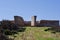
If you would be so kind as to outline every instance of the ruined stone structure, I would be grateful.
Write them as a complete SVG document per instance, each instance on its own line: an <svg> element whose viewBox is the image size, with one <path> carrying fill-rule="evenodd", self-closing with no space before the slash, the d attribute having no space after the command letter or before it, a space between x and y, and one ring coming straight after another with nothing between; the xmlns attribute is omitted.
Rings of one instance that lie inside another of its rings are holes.
<svg viewBox="0 0 60 40"><path fill-rule="evenodd" d="M14 23L20 26L59 26L59 20L46 20L36 21L36 16L32 16L31 19L31 21L24 21L24 19L22 17L18 16L14 16Z"/></svg>
<svg viewBox="0 0 60 40"><path fill-rule="evenodd" d="M59 27L60 25L60 20L59 22Z"/></svg>
<svg viewBox="0 0 60 40"><path fill-rule="evenodd" d="M36 16L32 16L31 19L31 21L24 21L24 19L20 16L14 16L14 20L12 21L11 22L19 26L40 26L38 27L43 26L60 26L60 21L58 20L44 20L36 21Z"/></svg>
<svg viewBox="0 0 60 40"><path fill-rule="evenodd" d="M15 25L16 24L20 26L24 26L24 21L22 17L18 16L14 16Z"/></svg>
<svg viewBox="0 0 60 40"><path fill-rule="evenodd" d="M32 16L31 21L31 26L36 26L36 16Z"/></svg>
<svg viewBox="0 0 60 40"><path fill-rule="evenodd" d="M31 21L24 21L26 27L27 26L31 26Z"/></svg>
<svg viewBox="0 0 60 40"><path fill-rule="evenodd" d="M41 26L59 26L59 21L57 20L41 20L40 23Z"/></svg>

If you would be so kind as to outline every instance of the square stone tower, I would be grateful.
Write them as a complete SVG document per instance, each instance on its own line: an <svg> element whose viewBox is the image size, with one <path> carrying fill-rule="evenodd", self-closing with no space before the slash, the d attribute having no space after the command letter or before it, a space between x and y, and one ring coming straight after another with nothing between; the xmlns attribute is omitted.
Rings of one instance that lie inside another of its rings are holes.
<svg viewBox="0 0 60 40"><path fill-rule="evenodd" d="M59 21L59 27L60 25L60 19Z"/></svg>
<svg viewBox="0 0 60 40"><path fill-rule="evenodd" d="M31 21L31 26L36 26L36 17L38 16L32 16Z"/></svg>

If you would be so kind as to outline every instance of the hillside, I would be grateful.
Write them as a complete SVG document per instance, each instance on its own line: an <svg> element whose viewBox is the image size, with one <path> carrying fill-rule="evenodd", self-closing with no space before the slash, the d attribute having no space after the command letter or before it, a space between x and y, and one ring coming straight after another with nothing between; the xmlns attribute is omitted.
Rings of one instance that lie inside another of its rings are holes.
<svg viewBox="0 0 60 40"><path fill-rule="evenodd" d="M60 34L59 33L53 34L55 33L51 33L51 31L43 31L49 27L26 27L26 30L23 32L18 32L18 34L15 34L16 38L15 36L15 40L60 40ZM13 34L12 36L8 36L11 38L13 38Z"/></svg>

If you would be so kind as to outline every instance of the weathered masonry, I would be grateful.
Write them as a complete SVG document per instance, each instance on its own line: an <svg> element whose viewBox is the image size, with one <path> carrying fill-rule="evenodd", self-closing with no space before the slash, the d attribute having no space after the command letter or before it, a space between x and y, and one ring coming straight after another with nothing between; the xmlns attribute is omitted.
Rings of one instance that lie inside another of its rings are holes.
<svg viewBox="0 0 60 40"><path fill-rule="evenodd" d="M23 26L59 26L60 24L59 20L44 20L36 21L37 16L33 16L31 17L31 21L24 21L23 17L19 16L14 16L14 22L16 25Z"/></svg>
<svg viewBox="0 0 60 40"><path fill-rule="evenodd" d="M40 23L41 26L59 26L59 21L57 20L41 20Z"/></svg>
<svg viewBox="0 0 60 40"><path fill-rule="evenodd" d="M24 21L22 17L18 16L14 16L14 20L15 24L20 26L24 26Z"/></svg>
<svg viewBox="0 0 60 40"><path fill-rule="evenodd" d="M31 21L31 26L36 26L36 16L32 16Z"/></svg>
<svg viewBox="0 0 60 40"><path fill-rule="evenodd" d="M39 27L42 26L40 27L45 26L50 26L48 27L52 26L50 27L55 26L60 26L60 21L58 20L42 20L38 21L36 20L37 16L33 16L31 17L31 21L24 21L23 17L19 16L14 16L14 20L12 21L11 19L11 22L19 26L34 26L32 27L39 26Z"/></svg>

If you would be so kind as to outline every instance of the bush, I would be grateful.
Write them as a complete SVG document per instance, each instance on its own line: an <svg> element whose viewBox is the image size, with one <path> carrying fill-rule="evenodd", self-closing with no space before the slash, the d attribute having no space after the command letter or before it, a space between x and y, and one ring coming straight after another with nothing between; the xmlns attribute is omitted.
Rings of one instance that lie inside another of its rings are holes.
<svg viewBox="0 0 60 40"><path fill-rule="evenodd" d="M17 34L18 32L14 30L12 30L11 33L13 34Z"/></svg>
<svg viewBox="0 0 60 40"><path fill-rule="evenodd" d="M24 32L26 28L22 27L20 28L19 28L18 32Z"/></svg>
<svg viewBox="0 0 60 40"><path fill-rule="evenodd" d="M52 32L50 33L56 34L56 32Z"/></svg>
<svg viewBox="0 0 60 40"><path fill-rule="evenodd" d="M12 35L11 31L9 30L4 30L4 34L7 35Z"/></svg>
<svg viewBox="0 0 60 40"><path fill-rule="evenodd" d="M52 29L50 28L46 29L43 31L48 31Z"/></svg>

